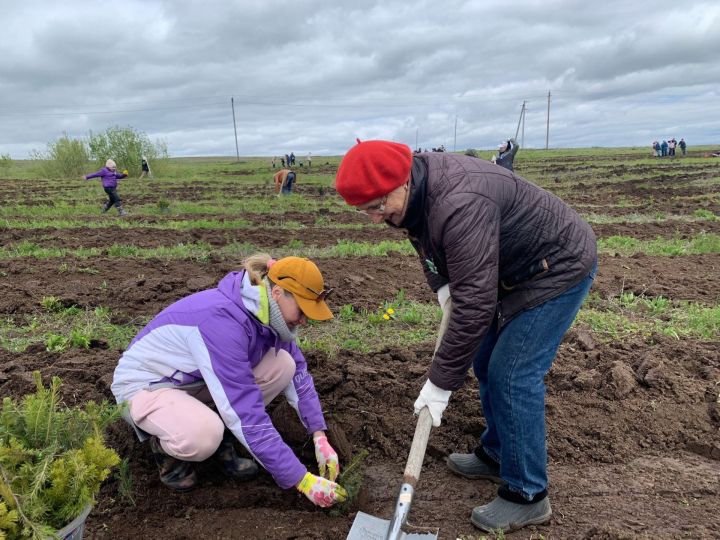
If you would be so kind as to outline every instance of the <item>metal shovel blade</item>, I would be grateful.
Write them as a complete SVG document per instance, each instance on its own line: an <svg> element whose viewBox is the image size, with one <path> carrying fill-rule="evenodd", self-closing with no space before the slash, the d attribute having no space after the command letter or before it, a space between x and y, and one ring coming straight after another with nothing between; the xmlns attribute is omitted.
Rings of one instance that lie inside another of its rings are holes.
<svg viewBox="0 0 720 540"><path fill-rule="evenodd" d="M414 436L403 476L404 482L401 487L399 495L396 501L395 510L391 521L381 519L361 512L357 514L347 540L436 540L439 532L438 528L415 527L408 524L407 519L411 507L415 486L419 477L430 431L432 427L432 417L428 408L424 407L419 413Z"/></svg>
<svg viewBox="0 0 720 540"><path fill-rule="evenodd" d="M386 540L390 529L390 521L373 516L362 512L358 512L346 540ZM439 529L435 528L423 528L406 525L406 530L402 530L397 540L437 540Z"/></svg>

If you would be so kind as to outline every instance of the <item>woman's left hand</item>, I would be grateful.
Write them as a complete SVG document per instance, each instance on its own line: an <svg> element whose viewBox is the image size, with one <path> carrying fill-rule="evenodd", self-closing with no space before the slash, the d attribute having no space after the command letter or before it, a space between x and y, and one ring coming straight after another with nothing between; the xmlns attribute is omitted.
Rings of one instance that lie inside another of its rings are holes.
<svg viewBox="0 0 720 540"><path fill-rule="evenodd" d="M339 463L337 454L334 449L330 445L326 436L323 432L316 432L313 436L313 440L315 448L315 453L320 475L327 478L331 481L335 481L340 471Z"/></svg>

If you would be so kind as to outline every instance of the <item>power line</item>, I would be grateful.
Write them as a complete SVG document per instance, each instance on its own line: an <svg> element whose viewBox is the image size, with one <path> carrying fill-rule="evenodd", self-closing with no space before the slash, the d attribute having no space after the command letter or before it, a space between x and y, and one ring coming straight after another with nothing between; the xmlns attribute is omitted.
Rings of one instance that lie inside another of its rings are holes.
<svg viewBox="0 0 720 540"><path fill-rule="evenodd" d="M234 99L238 104L250 106L259 106L309 108L333 108L366 107L370 105L377 107L415 107L419 105L433 105L433 99L444 105L482 102L507 101L517 99L510 96L457 96L448 98L448 96L429 96L419 97L415 95L414 99L390 98L333 98L338 102L334 103L325 100L321 102L307 102L299 100L292 101L264 99ZM0 117L54 117L133 113L216 108L224 107L228 96L222 96L223 101L191 105L164 106L122 109L100 110L77 110L49 112L25 112L21 109L14 107L11 112L0 112ZM214 96L205 98L195 98L168 100L169 101L185 102L195 99L220 99ZM35 111L39 108L58 108L57 106L39 105L26 109Z"/></svg>

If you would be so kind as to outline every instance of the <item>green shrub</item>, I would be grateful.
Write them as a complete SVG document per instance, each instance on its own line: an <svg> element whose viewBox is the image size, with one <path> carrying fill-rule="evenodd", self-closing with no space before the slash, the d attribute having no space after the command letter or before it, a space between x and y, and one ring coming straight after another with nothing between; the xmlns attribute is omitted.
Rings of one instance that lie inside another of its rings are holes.
<svg viewBox="0 0 720 540"><path fill-rule="evenodd" d="M84 142L78 139L71 139L65 132L60 138L55 141L48 143L46 152L34 151L31 152L31 159L36 161L40 173L44 176L50 178L68 178L77 177L85 173L88 160L88 153L87 148Z"/></svg>
<svg viewBox="0 0 720 540"><path fill-rule="evenodd" d="M109 157L116 162L119 171L126 168L130 171L130 176L139 175L141 170L141 156L146 156L150 164L151 169L154 175L160 175L167 165L168 156L167 145L162 141L151 142L146 133L135 130L131 127L122 128L118 126L108 128L104 133L96 133L90 132L88 138L88 146L91 159L96 160L98 166L102 166Z"/></svg>
<svg viewBox="0 0 720 540"><path fill-rule="evenodd" d="M0 537L9 540L49 538L80 514L85 507L93 504L101 484L120 461L114 450L105 446L103 433L109 424L120 417L122 408L105 401L99 405L91 401L81 407L59 408L59 388L62 382L55 376L48 388L44 388L39 372L33 372L37 388L34 394L26 395L19 403L8 397L4 398L0 412Z"/></svg>

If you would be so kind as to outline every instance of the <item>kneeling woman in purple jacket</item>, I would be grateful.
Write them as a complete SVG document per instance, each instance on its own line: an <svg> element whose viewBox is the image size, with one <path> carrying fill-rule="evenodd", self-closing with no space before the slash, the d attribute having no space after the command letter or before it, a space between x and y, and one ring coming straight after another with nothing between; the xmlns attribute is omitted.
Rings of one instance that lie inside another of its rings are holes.
<svg viewBox="0 0 720 540"><path fill-rule="evenodd" d="M127 170L121 173L116 171L116 164L112 159L108 159L104 167L93 173L82 176L82 179L87 180L94 178L101 178L103 188L108 196L108 200L103 207L101 211L105 214L114 204L120 216L125 216L126 213L122 206L121 201L117 193L117 180L127 177Z"/></svg>
<svg viewBox="0 0 720 540"><path fill-rule="evenodd" d="M243 270L227 274L216 288L193 294L174 303L158 314L133 340L123 354L115 371L112 390L118 402L129 404L126 416L142 440L148 439L160 470L160 480L171 489L186 490L196 486L197 478L193 464L215 455L229 476L243 480L253 478L259 470L254 461L238 457L233 447L234 438L239 440L257 462L269 472L282 489L294 486L316 505L326 507L346 499L346 491L335 482L339 471L338 457L325 436L326 425L316 390L303 355L295 342L298 328L310 319L327 320L333 318L325 300L331 289L325 289L323 277L315 264L306 258L288 257L275 261L264 253L247 258ZM320 475L311 474L283 440L271 422L265 407L282 392L297 412L309 435L313 437Z"/></svg>

